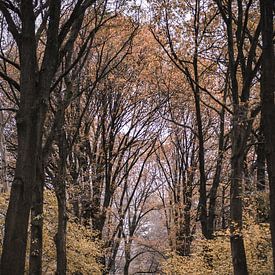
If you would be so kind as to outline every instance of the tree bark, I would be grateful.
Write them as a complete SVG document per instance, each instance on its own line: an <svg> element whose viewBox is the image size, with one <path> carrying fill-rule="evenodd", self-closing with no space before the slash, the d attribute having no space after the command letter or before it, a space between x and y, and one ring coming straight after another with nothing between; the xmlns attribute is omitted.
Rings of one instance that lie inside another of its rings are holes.
<svg viewBox="0 0 275 275"><path fill-rule="evenodd" d="M37 76L36 71L37 65L36 61L35 28L35 17L33 11L32 1L28 0L21 2L22 25L22 29L20 53L20 63L21 67L20 80L21 95L20 102L20 107L16 117L18 140L18 153L14 180L11 189L10 200L6 217L4 241L1 262L1 274L19 275L24 273L28 227L29 215L32 202L32 190L36 180L37 156L37 149L39 145L39 139L41 135L41 119L39 116L39 103L37 99L36 78Z"/></svg>
<svg viewBox="0 0 275 275"><path fill-rule="evenodd" d="M18 141L18 150L14 180L12 185L10 198L5 225L5 231L1 261L1 274L19 275L24 273L26 252L27 236L30 210L32 205L32 195L37 186L37 168L40 160L39 151L41 153L43 129L51 83L56 67L57 61L58 45L57 41L58 37L59 20L61 3L58 1L50 1L50 18L47 36L47 43L40 72L39 73L36 52L37 48L35 32L36 25L35 24L36 18L34 12L33 1L29 0L22 0L20 3L22 30L15 30L11 31L18 46L20 61L20 105L16 118Z"/></svg>
<svg viewBox="0 0 275 275"><path fill-rule="evenodd" d="M198 153L199 157L200 187L199 188L199 217L201 224L202 232L205 238L209 239L209 235L207 219L207 191L206 189L207 179L205 171L205 151L204 144L203 125L201 113L200 98L199 75L198 66L199 36L200 14L200 0L196 0L195 15L194 21L195 35L194 40L195 38L195 50L193 58L193 62L194 76L195 84L190 80L192 84L191 85L193 89L194 94L196 117L197 129L198 133L199 151Z"/></svg>
<svg viewBox="0 0 275 275"><path fill-rule="evenodd" d="M248 274L244 244L242 233L242 185L243 163L245 154L246 138L246 129L245 125L247 120L247 105L242 103L234 107L232 135L231 177L230 200L230 212L231 220L230 229L231 237L230 235L231 249L232 259L234 271L234 275L243 275Z"/></svg>
<svg viewBox="0 0 275 275"><path fill-rule="evenodd" d="M65 186L64 182L59 182L58 190L56 190L56 194L58 203L58 230L54 238L56 247L57 263L56 274L59 275L66 275L67 265L66 245L67 225L66 203L66 197Z"/></svg>
<svg viewBox="0 0 275 275"><path fill-rule="evenodd" d="M275 129L274 125L275 117L275 105L274 101L275 85L275 61L273 39L273 26L274 22L273 20L274 0L260 0L262 27L263 53L261 88L262 106L263 126L265 142L265 147L267 167L269 181L270 193L270 225L272 241L273 255L273 269L275 273Z"/></svg>
<svg viewBox="0 0 275 275"><path fill-rule="evenodd" d="M266 172L265 165L265 148L262 125L262 120L261 123L258 136L258 143L256 147L257 161L257 187L256 185L257 191L264 191L265 189L265 170Z"/></svg>
<svg viewBox="0 0 275 275"><path fill-rule="evenodd" d="M224 126L225 111L223 107L220 116L220 128L219 139L218 154L215 174L212 185L209 195L209 203L208 218L207 220L208 224L207 229L208 227L208 236L211 240L213 238L215 228L216 208L216 204L218 188L220 184L222 168L222 164L224 155L224 132L225 124Z"/></svg>
<svg viewBox="0 0 275 275"><path fill-rule="evenodd" d="M7 180L6 161L6 150L5 141L4 128L5 126L3 113L4 112L0 111L0 168L0 182L1 180L0 187L0 192L8 192L9 190L9 188Z"/></svg>
<svg viewBox="0 0 275 275"><path fill-rule="evenodd" d="M31 218L31 232L30 245L29 268L29 274L36 275L42 274L42 261L43 239L43 205L44 197L43 199L44 177L44 173L42 161L40 160L38 164L37 173L37 181L33 191L32 197Z"/></svg>
<svg viewBox="0 0 275 275"><path fill-rule="evenodd" d="M124 275L128 275L129 273L129 269L131 261L131 250L132 240L128 240L130 241L125 241L125 259L124 270L123 268L124 272Z"/></svg>
<svg viewBox="0 0 275 275"><path fill-rule="evenodd" d="M65 113L65 109L62 107L61 113L62 112L61 118L58 126L57 127L57 141L59 152L58 167L57 172L55 178L55 184L54 186L58 204L58 225L57 232L54 239L56 247L56 257L57 261L56 274L59 275L66 275L67 267L67 253L66 249L67 227L67 209L66 205L67 201L66 194L66 162L68 154L67 145L66 135L64 129Z"/></svg>

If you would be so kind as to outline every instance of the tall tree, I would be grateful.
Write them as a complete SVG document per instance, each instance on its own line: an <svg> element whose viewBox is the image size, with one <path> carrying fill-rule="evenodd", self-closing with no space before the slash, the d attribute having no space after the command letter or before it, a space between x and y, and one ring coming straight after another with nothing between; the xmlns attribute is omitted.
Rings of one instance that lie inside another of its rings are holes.
<svg viewBox="0 0 275 275"><path fill-rule="evenodd" d="M76 39L82 24L85 12L96 1L74 1L65 19L63 15L61 1L34 2L30 0L24 0L14 3L7 1L0 1L0 10L7 24L9 31L12 35L19 53L19 63L16 68L20 68L20 83L2 73L2 78L8 82L20 92L20 101L16 118L18 138L18 151L14 180L12 185L9 205L6 218L4 242L1 263L1 274L23 274L24 270L29 216L32 203L33 193L39 197L39 209L43 203L41 187L43 179L39 176L43 175L42 154L42 140L45 120L48 109L50 93L53 87L53 82L56 76L58 82L62 77L57 77L58 68L71 45ZM36 274L41 274L41 264L42 250L37 252L37 261L34 268ZM91 35L89 35L73 64L77 63L91 40ZM41 58L39 53L40 39L43 40L44 50ZM41 235L41 225L39 231Z"/></svg>
<svg viewBox="0 0 275 275"><path fill-rule="evenodd" d="M248 18L253 6L251 1L244 3L241 1L228 1L226 4L218 0L217 4L226 27L227 40L228 46L228 65L230 77L230 93L233 105L232 116L232 125L231 140L232 144L231 155L231 187L230 192L231 238L230 236L232 259L234 270L234 274L248 274L244 243L242 234L243 212L242 192L243 170L245 155L245 151L253 120L259 111L258 106L252 111L250 101L252 82L258 71L260 64L260 59L257 59L256 51L260 32L260 26L259 19L256 24L256 28L252 34L248 27ZM250 47L246 48L246 39L247 33L249 33Z"/></svg>
<svg viewBox="0 0 275 275"><path fill-rule="evenodd" d="M156 9L158 12L156 25L160 27L152 30L154 36L164 51L177 68L182 74L189 86L187 89L193 92L196 123L196 137L198 141L199 165L200 182L199 189L199 203L198 208L199 218L203 235L208 239L213 238L215 217L216 200L220 179L220 171L223 155L220 150L223 150L223 132L221 126L219 155L220 160L217 164L217 168L216 179L213 181L211 189L211 206L208 207L208 193L207 186L208 180L207 175L205 133L205 127L203 119L203 105L210 106L203 101L204 93L224 108L224 104L216 97L210 91L215 88L206 79L212 77L215 70L213 64L219 61L221 53L217 49L221 48L222 46L214 29L217 23L218 17L218 13L212 2L205 1L189 1L183 5L180 1L176 1L174 6L170 5L167 1L163 0L160 5L155 3ZM187 13L193 16L190 18L185 17ZM225 111L217 111L219 114ZM224 75L221 71L219 75ZM180 35L182 40L178 39ZM222 90L225 90L223 86Z"/></svg>
<svg viewBox="0 0 275 275"><path fill-rule="evenodd" d="M263 49L262 48L263 56L262 66L261 85L262 111L263 130L265 141L265 148L270 191L270 224L272 240L273 256L273 269L275 273L275 130L274 126L275 116L275 66L274 45L273 36L274 38L274 14L275 8L274 1L270 0L260 0L261 16L262 25L261 25Z"/></svg>

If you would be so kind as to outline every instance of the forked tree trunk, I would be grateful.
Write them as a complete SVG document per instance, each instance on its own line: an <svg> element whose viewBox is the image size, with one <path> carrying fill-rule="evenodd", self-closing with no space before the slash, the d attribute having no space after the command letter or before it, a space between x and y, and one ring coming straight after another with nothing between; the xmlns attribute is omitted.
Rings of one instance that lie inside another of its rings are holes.
<svg viewBox="0 0 275 275"><path fill-rule="evenodd" d="M18 47L20 59L20 103L19 110L16 117L18 141L18 146L16 166L14 180L12 185L9 205L6 217L5 227L5 231L1 261L1 274L16 275L24 274L29 219L30 211L32 204L32 194L37 184L37 169L40 159L39 152L41 152L43 128L52 78L56 69L58 48L58 33L61 1L50 1L49 14L50 19L47 37L47 43L40 73L38 68L36 52L37 48L35 32L36 25L35 24L36 18L34 12L33 0L21 0L19 6L22 25L18 31L16 25L12 23L12 16L7 21ZM9 17L6 13L4 16Z"/></svg>
<svg viewBox="0 0 275 275"><path fill-rule="evenodd" d="M9 205L6 218L5 227L5 231L1 264L1 274L19 275L24 273L26 251L28 226L30 210L32 202L32 190L36 180L37 156L37 150L40 144L39 139L41 135L41 119L39 116L39 106L36 82L36 46L33 37L35 37L35 19L32 5L32 1L22 1L21 5L22 21L22 30L20 54L20 64L21 68L20 81L21 94L20 103L20 107L16 117L18 140L18 150L14 180L12 185Z"/></svg>

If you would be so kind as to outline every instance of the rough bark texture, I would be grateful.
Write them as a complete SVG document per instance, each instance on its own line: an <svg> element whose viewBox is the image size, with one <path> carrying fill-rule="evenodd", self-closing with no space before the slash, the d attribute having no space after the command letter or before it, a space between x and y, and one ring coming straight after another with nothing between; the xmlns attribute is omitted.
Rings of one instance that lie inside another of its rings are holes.
<svg viewBox="0 0 275 275"><path fill-rule="evenodd" d="M265 147L267 166L269 180L270 192L270 224L272 240L274 273L275 271L275 129L274 125L275 117L275 104L274 100L275 86L275 69L273 37L273 20L274 0L260 0L261 9L262 29L263 51L262 76L261 86L262 106L263 125L265 141Z"/></svg>
<svg viewBox="0 0 275 275"><path fill-rule="evenodd" d="M11 190L10 202L7 213L6 220L5 232L1 262L1 274L19 275L24 273L29 215L32 202L32 189L35 184L36 177L37 157L37 147L39 143L39 139L41 128L41 120L38 115L39 102L37 101L36 72L36 47L34 39L35 29L35 18L33 12L32 1L22 1L21 5L22 21L22 32L20 54L20 63L21 67L20 80L21 95L20 102L20 108L16 116L18 139L18 153L16 165L15 175Z"/></svg>

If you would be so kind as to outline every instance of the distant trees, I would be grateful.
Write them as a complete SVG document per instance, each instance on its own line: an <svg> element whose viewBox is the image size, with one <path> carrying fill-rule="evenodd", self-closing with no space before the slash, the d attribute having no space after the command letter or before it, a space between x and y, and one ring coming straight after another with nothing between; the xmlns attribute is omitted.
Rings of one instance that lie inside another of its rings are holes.
<svg viewBox="0 0 275 275"><path fill-rule="evenodd" d="M157 161L163 192L159 191L165 214L166 225L169 238L169 242L172 249L176 251L178 255L187 256L191 254L191 244L193 239L194 229L194 210L192 207L193 192L195 187L196 180L195 176L196 156L197 146L195 142L195 135L188 129L184 128L181 130L172 130L172 132L166 141L157 152ZM187 114L185 122L189 120L189 116Z"/></svg>
<svg viewBox="0 0 275 275"><path fill-rule="evenodd" d="M219 69L216 64L221 58L222 54L219 50L222 46L219 30L214 30L218 21L216 9L211 2L203 3L200 1L190 1L186 4L182 4L175 0L175 7L168 5L165 0L155 4L156 10L156 18L160 18L157 22L153 22L153 26L157 26L152 31L155 38L158 42L171 61L182 74L181 78L184 78L190 86L185 88L193 92L196 124L195 132L198 143L200 183L199 215L203 233L206 238L213 238L214 229L214 221L213 214L215 211L215 205L216 195L219 183L219 172L216 173L216 178L213 183L211 199L210 211L208 211L208 194L207 185L208 181L207 174L204 131L205 125L202 116L202 107L205 103L205 97L202 93L206 94L217 103L223 108L222 97L220 99L211 94L212 84L208 79L213 77ZM223 84L223 72L221 71L218 77ZM218 165L222 164L221 153ZM225 112L217 110L217 112ZM224 147L222 143L220 147Z"/></svg>

